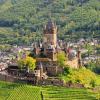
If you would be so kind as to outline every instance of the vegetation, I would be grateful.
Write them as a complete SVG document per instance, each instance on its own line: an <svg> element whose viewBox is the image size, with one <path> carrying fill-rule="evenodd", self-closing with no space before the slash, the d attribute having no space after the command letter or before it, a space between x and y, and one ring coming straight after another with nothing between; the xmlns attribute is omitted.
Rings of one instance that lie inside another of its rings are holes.
<svg viewBox="0 0 100 100"><path fill-rule="evenodd" d="M33 86L35 87L21 84L16 84L10 83L0 82L0 100L41 100L40 90L41 88L37 87Z"/></svg>
<svg viewBox="0 0 100 100"><path fill-rule="evenodd" d="M66 40L70 39L69 36L76 39L82 37L88 38L89 37L95 37L99 38L100 36L99 26L100 20L100 5L99 0L56 0L0 0L0 28L0 43L6 44L4 43L11 44L17 44L22 45L20 44L25 44L29 45L31 43L35 40L41 40L41 35L43 28L43 27L49 18L50 18L56 22L59 30L58 33L58 37L62 39L66 39Z"/></svg>
<svg viewBox="0 0 100 100"><path fill-rule="evenodd" d="M61 74L61 79L62 79L66 82L77 83L82 84L86 87L94 87L96 84L96 79L97 79L95 74L89 70L85 68L77 69L75 69L77 70L68 68L64 71L66 72L62 75Z"/></svg>
<svg viewBox="0 0 100 100"><path fill-rule="evenodd" d="M42 92L43 94L44 99L47 100L83 100L81 99L88 100L94 100L99 99L99 93L96 97L96 93L95 95L93 92L86 89L81 89L69 88L55 87L50 87L52 86L43 88Z"/></svg>
<svg viewBox="0 0 100 100"><path fill-rule="evenodd" d="M64 52L59 52L57 55L57 61L59 66L64 67L65 66L65 62L67 59L67 58Z"/></svg>
<svg viewBox="0 0 100 100"><path fill-rule="evenodd" d="M93 61L89 63L86 67L87 68L94 72L98 74L100 74L100 60L98 60L95 62Z"/></svg>
<svg viewBox="0 0 100 100"><path fill-rule="evenodd" d="M36 64L35 66L36 60L31 57L26 57L24 58L19 60L18 62L19 66L21 69L26 68L27 68L29 72L29 70L34 70L36 66Z"/></svg>
<svg viewBox="0 0 100 100"><path fill-rule="evenodd" d="M97 45L96 48L98 56L99 54L100 56L100 45Z"/></svg>
<svg viewBox="0 0 100 100"><path fill-rule="evenodd" d="M97 86L100 86L100 75L97 75L97 79L96 82Z"/></svg>
<svg viewBox="0 0 100 100"><path fill-rule="evenodd" d="M85 44L84 48L89 51L87 53L88 55L88 56L93 53L94 49L95 48L91 45L87 43L88 44Z"/></svg>
<svg viewBox="0 0 100 100"><path fill-rule="evenodd" d="M20 84L10 83L0 82L0 100L42 100L41 96L42 98L43 97L44 100L83 100L81 99L88 100L98 100L100 98L100 94L98 93L94 93L93 91L85 89L82 89L68 88L61 87L49 86L40 87L27 85ZM42 96L41 95L42 92Z"/></svg>
<svg viewBox="0 0 100 100"><path fill-rule="evenodd" d="M7 44L3 44L5 45L1 44L0 46L0 50L3 51L9 51L11 49L11 45Z"/></svg>

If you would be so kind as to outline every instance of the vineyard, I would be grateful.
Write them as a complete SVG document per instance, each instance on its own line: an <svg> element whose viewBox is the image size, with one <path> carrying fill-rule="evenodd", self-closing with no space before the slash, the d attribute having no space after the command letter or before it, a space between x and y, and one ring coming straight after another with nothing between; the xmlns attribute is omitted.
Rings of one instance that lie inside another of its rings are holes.
<svg viewBox="0 0 100 100"><path fill-rule="evenodd" d="M44 100L100 100L99 95L98 94L94 94L94 93L88 90L84 89L78 89L66 88L68 89L64 88L60 87L61 88L55 87L47 87L49 88L45 87L47 88L43 89L42 93L43 93Z"/></svg>
<svg viewBox="0 0 100 100"><path fill-rule="evenodd" d="M24 85L17 84L13 84L7 83L8 84L0 82L0 100L41 100L40 90L41 88L37 87L33 86L35 87L32 86Z"/></svg>
<svg viewBox="0 0 100 100"><path fill-rule="evenodd" d="M83 89L73 89L69 88L57 87L51 86L39 87L27 85L18 84L14 84L10 83L0 82L0 100L100 100L98 92L97 94L90 91L91 90Z"/></svg>

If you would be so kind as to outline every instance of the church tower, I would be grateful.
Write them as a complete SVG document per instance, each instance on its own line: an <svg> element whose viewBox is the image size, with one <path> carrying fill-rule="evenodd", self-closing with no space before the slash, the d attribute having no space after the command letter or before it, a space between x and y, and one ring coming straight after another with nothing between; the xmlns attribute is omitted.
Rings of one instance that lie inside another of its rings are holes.
<svg viewBox="0 0 100 100"><path fill-rule="evenodd" d="M44 48L44 54L49 58L53 60L56 60L55 53L56 53L56 49L55 49L57 46L57 27L55 23L50 20L49 20L47 24L46 26L45 24L44 31L44 40L43 38L44 42L43 40Z"/></svg>

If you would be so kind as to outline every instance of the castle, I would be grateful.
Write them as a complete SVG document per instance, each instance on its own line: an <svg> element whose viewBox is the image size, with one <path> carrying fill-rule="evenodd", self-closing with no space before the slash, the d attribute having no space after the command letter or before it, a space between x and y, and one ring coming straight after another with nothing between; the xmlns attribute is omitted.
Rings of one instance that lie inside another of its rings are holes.
<svg viewBox="0 0 100 100"><path fill-rule="evenodd" d="M3 77L2 76L2 80L11 81L19 80L22 81L31 82L35 84L45 84L43 83L50 84L48 83L52 84L54 83L57 84L57 83L64 84L62 83L64 82L59 79L57 79L59 74L62 74L64 71L64 67L67 66L72 67L70 68L75 68L77 69L82 66L81 57L81 50L79 49L75 50L75 48L70 47L68 44L63 41L57 39L57 27L55 23L50 20L49 20L47 24L47 25L44 26L43 31L43 41L41 42L35 42L33 46L33 55L36 59L36 67L33 72L33 70L30 70L30 71L26 68L25 68L22 70L19 69L18 64L10 65L8 67L5 71L6 71L7 75ZM63 52L66 59L64 62L65 62L65 66L61 66L58 63L58 54ZM11 76L8 77L8 74L11 75ZM13 77L11 77L12 75Z"/></svg>
<svg viewBox="0 0 100 100"><path fill-rule="evenodd" d="M47 25L44 26L43 33L43 42L41 43L34 43L34 47L33 51L34 55L36 57L37 65L38 69L40 65L41 62L43 65L43 70L47 72L47 73L51 75L56 75L54 74L59 73L61 72L61 68L59 67L60 68L56 68L58 67L57 62L57 55L58 53L63 51L64 53L65 51L66 59L67 59L66 64L67 65L70 67L75 68L80 68L78 67L82 66L81 57L81 51L78 49L77 51L74 49L68 46L68 44L63 42L62 41L57 39L57 27L55 23L50 20L49 20L47 24Z"/></svg>

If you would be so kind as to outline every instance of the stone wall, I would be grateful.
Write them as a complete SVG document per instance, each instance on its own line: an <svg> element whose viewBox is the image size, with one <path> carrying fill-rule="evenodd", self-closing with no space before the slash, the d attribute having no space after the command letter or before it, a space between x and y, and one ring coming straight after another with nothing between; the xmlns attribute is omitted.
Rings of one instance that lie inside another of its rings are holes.
<svg viewBox="0 0 100 100"><path fill-rule="evenodd" d="M65 87L72 88L84 88L84 85L83 84L75 83L71 83L69 82L65 84Z"/></svg>
<svg viewBox="0 0 100 100"><path fill-rule="evenodd" d="M72 83L68 82L69 83L65 83L60 79L55 77L54 79L53 77L45 80L39 80L35 78L30 79L32 78L23 79L25 78L21 79L23 78L14 77L7 75L1 75L0 73L0 81L13 82L22 83L34 85L45 85L43 86L48 85L59 86L63 86L69 88L84 88L84 85L76 83Z"/></svg>
<svg viewBox="0 0 100 100"><path fill-rule="evenodd" d="M56 66L52 66L50 67L46 67L47 75L50 76L56 76L62 73L63 71L64 70L60 67Z"/></svg>
<svg viewBox="0 0 100 100"><path fill-rule="evenodd" d="M14 77L10 75L4 75L0 74L0 81L12 82L19 83L31 84L35 85L36 81L35 82L35 78L31 78L33 79L29 78L26 78L22 77L24 78L20 77Z"/></svg>
<svg viewBox="0 0 100 100"><path fill-rule="evenodd" d="M38 85L49 85L58 86L62 86L68 88L84 88L84 85L83 84L73 83L69 83L71 82L63 83L65 82L60 79L56 78L53 79L52 77L51 79L49 79L38 81Z"/></svg>
<svg viewBox="0 0 100 100"><path fill-rule="evenodd" d="M45 80L40 81L39 80L38 85L50 85L59 86L63 86L63 81L59 79L47 79Z"/></svg>
<svg viewBox="0 0 100 100"><path fill-rule="evenodd" d="M57 76L57 75L62 73L63 72L63 68L62 67L58 67L57 64L57 62L55 61L50 61L46 62L42 62L43 67L43 71L48 73L46 74L49 76ZM37 63L37 67L39 67L40 66L38 61Z"/></svg>
<svg viewBox="0 0 100 100"><path fill-rule="evenodd" d="M0 81L5 81L10 82L14 82L15 80L12 76L6 75L4 75L0 74Z"/></svg>
<svg viewBox="0 0 100 100"><path fill-rule="evenodd" d="M78 62L78 58L73 58L75 59L69 60L67 61L66 64L67 65L71 67L71 68L75 68L75 69L79 68Z"/></svg>

